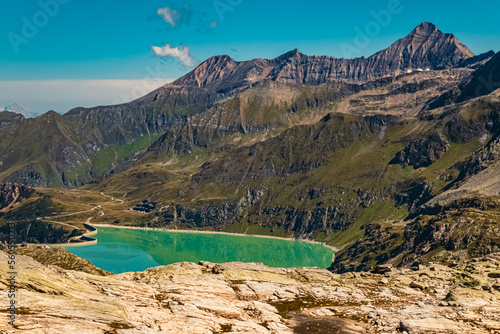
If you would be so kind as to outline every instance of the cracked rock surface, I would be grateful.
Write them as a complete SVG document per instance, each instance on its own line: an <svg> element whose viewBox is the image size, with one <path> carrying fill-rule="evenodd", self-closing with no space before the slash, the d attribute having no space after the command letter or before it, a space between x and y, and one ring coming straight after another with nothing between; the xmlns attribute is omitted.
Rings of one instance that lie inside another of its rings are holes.
<svg viewBox="0 0 500 334"><path fill-rule="evenodd" d="M17 295L18 311L15 329L8 325L5 309L0 313L0 333L227 333L476 333L500 333L500 252L470 261L461 268L451 268L440 265L419 266L416 270L404 269L388 269L382 275L367 272L336 274L317 268L272 268L256 263L235 263L216 264L204 262L197 264L186 262L152 268L142 272L105 276L99 276L42 264L26 256L17 256L17 281L19 288ZM8 306L7 255L0 251L0 303Z"/></svg>

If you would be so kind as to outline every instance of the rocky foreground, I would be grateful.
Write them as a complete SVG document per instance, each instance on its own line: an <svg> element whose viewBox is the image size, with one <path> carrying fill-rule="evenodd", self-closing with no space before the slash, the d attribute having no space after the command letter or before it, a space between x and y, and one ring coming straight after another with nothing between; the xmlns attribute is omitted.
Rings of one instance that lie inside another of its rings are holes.
<svg viewBox="0 0 500 334"><path fill-rule="evenodd" d="M112 275L100 270L101 276L40 263L27 256L18 256L17 265L19 290L18 295L19 306L15 329L7 325L7 314L4 307L0 314L0 333L279 333L500 333L500 252L470 261L460 268L451 268L441 265L417 266L411 269L394 269L382 266L371 272L337 274L319 268L297 268L293 269L271 268L256 263L181 263L154 268L141 272ZM8 306L7 255L0 251L0 303Z"/></svg>

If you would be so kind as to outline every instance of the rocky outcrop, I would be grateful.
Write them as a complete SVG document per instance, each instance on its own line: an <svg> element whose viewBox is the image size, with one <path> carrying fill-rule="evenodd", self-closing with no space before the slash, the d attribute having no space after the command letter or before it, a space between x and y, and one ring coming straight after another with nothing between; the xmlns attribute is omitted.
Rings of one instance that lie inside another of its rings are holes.
<svg viewBox="0 0 500 334"><path fill-rule="evenodd" d="M396 247L400 245L404 240L400 230L392 226L386 226L382 224L373 223L364 226L364 236L348 247L335 254L335 260L329 270L336 273L341 273L357 271L382 270L376 266L386 265L389 260L396 254L390 252Z"/></svg>
<svg viewBox="0 0 500 334"><path fill-rule="evenodd" d="M319 268L271 268L255 263L180 263L148 269L142 272L105 276L100 276L50 265L46 266L26 256L19 256L16 263L18 288L16 332L43 333L50 331L89 333L113 332L126 333L233 333L272 334L326 332L333 330L342 334L364 333L368 334L404 331L411 334L452 332L485 334L500 330L500 288L494 274L500 272L498 253L452 269L441 265L420 266L416 271L393 269L382 274L374 274L369 272L337 274ZM5 292L9 286L6 254L0 251L0 291ZM9 332L12 328L4 320L0 325L0 331ZM1 293L0 302L8 304L7 293Z"/></svg>
<svg viewBox="0 0 500 334"><path fill-rule="evenodd" d="M357 271L369 269L376 264L391 263L398 266L409 267L416 261L423 262L438 262L451 265L460 265L469 259L500 251L498 219L498 199L486 198L463 198L447 204L426 204L413 211L406 222L382 222L365 225L365 235L353 244L336 254L336 259L331 268L335 272Z"/></svg>
<svg viewBox="0 0 500 334"><path fill-rule="evenodd" d="M25 119L24 116L8 111L0 111L0 128L5 127L12 124L13 123L19 122Z"/></svg>
<svg viewBox="0 0 500 334"><path fill-rule="evenodd" d="M447 252L466 253L465 257L473 258L500 251L500 245L497 233L499 229L497 224L492 218L496 216L492 214L489 218L483 219L474 219L472 213L476 204L485 205L489 205L484 202L479 204L477 199L475 203L470 203L462 202L457 204L458 207L463 206L456 214L452 211L453 206L443 208L442 213L430 217L422 215L410 222L406 227L403 235L406 242L394 249L392 253L393 257L397 257L400 265L407 266L418 260L436 261L441 255L435 255L431 252L441 249L445 255ZM499 204L495 203L490 203L494 208L482 207L484 213L495 208Z"/></svg>
<svg viewBox="0 0 500 334"><path fill-rule="evenodd" d="M272 232L282 229L286 235L292 235L296 238L307 239L314 238L314 233L318 231L326 233L345 231L360 213L359 207L361 199L344 206L331 206L309 210L296 208L292 206L286 207L279 206L267 207L257 201L252 204L242 201L236 202L201 204L199 208L191 208L179 205L164 207L158 215L158 219L148 224L154 227L168 225L174 226L179 225L186 228L210 228L216 230L222 230L232 224L247 221L250 226L257 226L263 230Z"/></svg>
<svg viewBox="0 0 500 334"><path fill-rule="evenodd" d="M225 227L238 219L242 213L243 209L244 208L237 203L232 201L231 202L219 203L199 203L198 208L186 207L178 204L164 207L159 214L160 219L155 222L148 223L153 227L157 225L172 225L179 224L182 226L189 228L196 228L209 227L217 230L221 230Z"/></svg>
<svg viewBox="0 0 500 334"><path fill-rule="evenodd" d="M397 153L395 157L390 163L399 164L403 167L412 166L415 168L426 167L430 166L433 162L439 159L449 150L450 146L448 142L438 134L433 134L424 140L420 139L414 140L401 151Z"/></svg>
<svg viewBox="0 0 500 334"><path fill-rule="evenodd" d="M191 228L210 227L216 230L221 230L228 225L235 222L242 217L243 212L249 207L258 204L261 199L266 193L261 190L247 189L245 196L237 201L217 202L212 202L198 203L198 207L189 207L181 205L167 205L161 208L157 215L159 219L150 223L151 226L160 225L171 225L180 224L186 227Z"/></svg>
<svg viewBox="0 0 500 334"><path fill-rule="evenodd" d="M153 202L146 200L144 200L140 203L135 205L132 209L132 210L141 212L148 213L156 209L157 202Z"/></svg>
<svg viewBox="0 0 500 334"><path fill-rule="evenodd" d="M276 229L282 229L288 234L293 233L294 238L313 239L315 232L332 233L345 231L359 215L362 201L358 199L346 205L332 206L317 208L309 210L297 208L291 206L285 207L280 206L274 207L267 207L259 210L257 209L250 210L247 217L249 223L261 226L272 231Z"/></svg>
<svg viewBox="0 0 500 334"><path fill-rule="evenodd" d="M410 214L416 210L421 206L427 202L433 197L432 190L432 184L424 180L426 179L422 179L418 180L414 180L400 183L396 187L397 191L394 193L393 198L397 206L407 205Z"/></svg>
<svg viewBox="0 0 500 334"><path fill-rule="evenodd" d="M457 178L457 182L461 182L471 176L475 175L493 165L500 157L500 136L492 139L487 145L476 152L465 162L460 164L457 166L460 170L460 174Z"/></svg>
<svg viewBox="0 0 500 334"><path fill-rule="evenodd" d="M102 276L111 275L111 273L96 267L89 261L79 257L64 248L51 248L47 246L42 246L28 245L30 246L17 248L17 254L27 256L46 266L55 266L67 270L74 270L98 276Z"/></svg>
<svg viewBox="0 0 500 334"><path fill-rule="evenodd" d="M0 184L0 212L7 211L14 207L16 203L17 203L23 199L28 198L34 191L33 189L25 186L14 183L7 183L5 184Z"/></svg>

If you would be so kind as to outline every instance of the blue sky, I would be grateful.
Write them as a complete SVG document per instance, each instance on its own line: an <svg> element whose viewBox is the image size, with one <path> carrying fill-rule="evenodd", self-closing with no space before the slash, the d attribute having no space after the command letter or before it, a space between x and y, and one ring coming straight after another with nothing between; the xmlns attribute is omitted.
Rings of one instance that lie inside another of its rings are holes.
<svg viewBox="0 0 500 334"><path fill-rule="evenodd" d="M344 1L242 0L165 1L153 0L133 1L103 0L26 0L3 2L0 7L0 107L20 100L38 112L53 109L59 112L65 112L73 107L123 102L155 88L186 73L197 63L215 54L228 54L238 60L275 57L297 47L304 53L340 57L347 56L369 56L409 33L415 26L424 21L433 22L444 32L452 32L476 54L491 50L500 51L500 30L498 26L499 1L476 0L471 7L470 1L402 0L366 1L348 2ZM347 55L341 45L353 45L358 30L365 31L366 24L377 22L374 13L386 12L390 8L397 8L379 27L366 45ZM178 58L164 57L172 53ZM34 25L35 31L28 29L30 24Z"/></svg>

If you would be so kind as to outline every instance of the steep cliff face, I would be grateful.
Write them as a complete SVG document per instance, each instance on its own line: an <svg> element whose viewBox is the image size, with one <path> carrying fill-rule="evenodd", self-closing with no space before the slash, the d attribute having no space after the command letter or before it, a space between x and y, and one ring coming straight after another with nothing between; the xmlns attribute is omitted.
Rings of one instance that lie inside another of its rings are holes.
<svg viewBox="0 0 500 334"><path fill-rule="evenodd" d="M268 205L270 191L247 189L246 195L238 200L223 202L205 202L197 203L196 207L179 205L168 205L161 208L149 225L155 227L173 227L180 226L184 228L209 228L220 231L226 230L232 226L242 224L274 234L292 235L297 238L313 239L316 231L329 232L344 232L360 214L362 206L367 203L366 199L358 198L347 204L333 205L311 209L299 208L292 206ZM313 199L315 191L321 193L319 189L310 189L308 196ZM322 196L318 194L316 198Z"/></svg>

